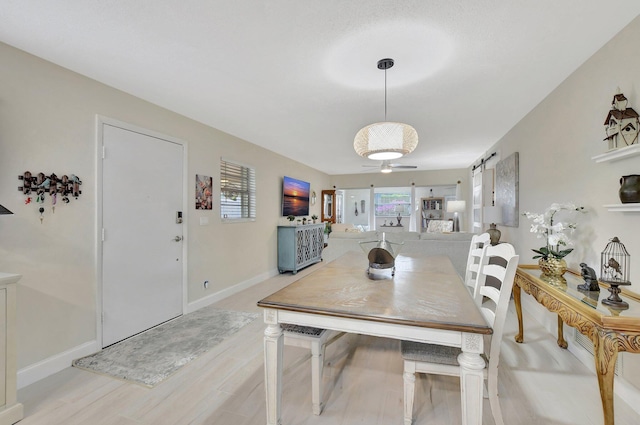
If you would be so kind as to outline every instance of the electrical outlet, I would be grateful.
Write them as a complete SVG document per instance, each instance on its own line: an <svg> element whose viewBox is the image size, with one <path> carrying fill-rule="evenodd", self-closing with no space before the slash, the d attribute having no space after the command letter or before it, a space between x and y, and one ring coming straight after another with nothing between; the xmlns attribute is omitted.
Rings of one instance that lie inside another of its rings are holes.
<svg viewBox="0 0 640 425"><path fill-rule="evenodd" d="M208 279L207 281L206 279L204 282L204 289L208 289L209 283Z"/></svg>

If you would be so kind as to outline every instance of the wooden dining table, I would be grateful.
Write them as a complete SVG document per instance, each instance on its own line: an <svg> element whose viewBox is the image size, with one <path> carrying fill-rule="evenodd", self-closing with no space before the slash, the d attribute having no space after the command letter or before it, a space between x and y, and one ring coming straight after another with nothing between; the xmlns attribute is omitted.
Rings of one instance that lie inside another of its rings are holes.
<svg viewBox="0 0 640 425"><path fill-rule="evenodd" d="M260 301L257 306L264 308L264 320L267 325L264 334L264 355L267 425L281 425L281 403L283 371L283 334L280 324L286 323L381 337L458 347L463 350L459 357L462 413L462 425L481 425L483 401L483 336L493 333L447 256L398 255L395 260L395 276L391 276L391 269L376 270L371 274L367 273L368 261L364 252L349 252Z"/></svg>

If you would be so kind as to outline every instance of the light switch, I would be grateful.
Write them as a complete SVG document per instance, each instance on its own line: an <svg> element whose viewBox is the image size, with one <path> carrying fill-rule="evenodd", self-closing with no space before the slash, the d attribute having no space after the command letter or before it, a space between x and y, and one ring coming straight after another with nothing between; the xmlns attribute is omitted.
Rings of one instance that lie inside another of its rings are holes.
<svg viewBox="0 0 640 425"><path fill-rule="evenodd" d="M201 226L208 225L209 223L209 218L207 217L200 217L199 220L200 220L200 224Z"/></svg>

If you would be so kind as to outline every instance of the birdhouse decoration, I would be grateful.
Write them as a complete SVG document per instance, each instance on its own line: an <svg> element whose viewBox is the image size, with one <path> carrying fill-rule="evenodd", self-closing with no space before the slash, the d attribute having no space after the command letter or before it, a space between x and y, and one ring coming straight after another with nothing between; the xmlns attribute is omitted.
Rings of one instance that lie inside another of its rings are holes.
<svg viewBox="0 0 640 425"><path fill-rule="evenodd" d="M611 294L607 299L603 299L602 303L616 308L627 309L629 305L619 297L620 290L619 285L631 285L629 278L630 256L618 237L613 237L601 254L601 281L610 284L609 290Z"/></svg>
<svg viewBox="0 0 640 425"><path fill-rule="evenodd" d="M604 124L607 137L603 140L608 142L608 149L612 150L632 145L638 143L638 135L640 128L640 122L638 113L632 108L628 106L628 100L618 89L618 93L614 95L611 107Z"/></svg>

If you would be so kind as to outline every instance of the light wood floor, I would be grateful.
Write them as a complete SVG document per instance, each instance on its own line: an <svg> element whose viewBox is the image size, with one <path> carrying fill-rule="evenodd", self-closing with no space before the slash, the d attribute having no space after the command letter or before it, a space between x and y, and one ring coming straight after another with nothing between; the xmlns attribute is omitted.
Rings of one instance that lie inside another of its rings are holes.
<svg viewBox="0 0 640 425"><path fill-rule="evenodd" d="M263 378L262 339L264 324L258 319L154 388L150 389L70 367L52 376L20 390L18 396L25 408L25 418L19 425L122 425L145 424L151 425L198 424L234 425L262 425L266 424ZM286 346L283 394L283 425L390 425L402 423L402 362L397 341L348 334L327 348L324 379L326 407L321 417L311 414L310 363L308 351ZM554 336L548 333L532 317L525 315L525 344L516 344L513 339L517 326L515 316L511 310L503 343L500 374L500 396L506 425L602 424L602 414L596 377L567 351L557 347ZM452 425L460 423L460 396L458 379L449 377L422 377L417 380L415 425ZM302 271L295 277L289 273L275 277L218 303L220 308L260 312L255 302L321 265L316 265ZM616 425L637 425L640 418L627 404L615 398ZM483 424L494 425L488 402L485 398Z"/></svg>

